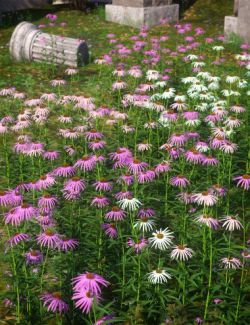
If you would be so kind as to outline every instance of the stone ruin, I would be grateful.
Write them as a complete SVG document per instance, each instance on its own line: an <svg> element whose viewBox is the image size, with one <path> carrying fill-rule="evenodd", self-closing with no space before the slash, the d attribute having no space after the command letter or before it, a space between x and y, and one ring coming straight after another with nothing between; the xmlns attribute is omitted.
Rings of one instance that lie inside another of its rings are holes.
<svg viewBox="0 0 250 325"><path fill-rule="evenodd" d="M157 25L159 25L162 19L167 19L168 22L174 22L178 21L179 17L179 4L172 4L173 0L113 0L112 5L106 5L105 9L106 15L106 20L109 21L138 28L146 25L150 27Z"/></svg>
<svg viewBox="0 0 250 325"><path fill-rule="evenodd" d="M230 40L230 35L235 34L239 36L246 42L250 43L250 0L235 0L234 3L234 16L227 16L225 17L224 28L224 32L226 40Z"/></svg>
<svg viewBox="0 0 250 325"><path fill-rule="evenodd" d="M80 66L88 62L88 47L85 41L76 39L48 34L43 32L36 26L28 22L23 22L17 25L11 37L9 49L13 59L19 61L36 61L52 63L57 65L61 64L72 67Z"/></svg>

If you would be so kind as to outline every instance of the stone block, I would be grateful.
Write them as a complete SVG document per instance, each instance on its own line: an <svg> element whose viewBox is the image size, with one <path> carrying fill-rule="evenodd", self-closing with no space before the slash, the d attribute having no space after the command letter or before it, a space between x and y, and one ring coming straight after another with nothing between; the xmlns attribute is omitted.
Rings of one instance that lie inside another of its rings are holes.
<svg viewBox="0 0 250 325"><path fill-rule="evenodd" d="M115 5L117 5L129 7L142 7L157 6L168 5L172 4L172 0L113 0L112 4Z"/></svg>
<svg viewBox="0 0 250 325"><path fill-rule="evenodd" d="M224 32L226 39L229 39L230 36L233 32L233 34L237 34L238 32L238 17L232 16L225 16L224 27Z"/></svg>
<svg viewBox="0 0 250 325"><path fill-rule="evenodd" d="M238 33L244 40L245 41L250 43L250 0L239 0L238 11Z"/></svg>
<svg viewBox="0 0 250 325"><path fill-rule="evenodd" d="M118 5L106 5L106 20L109 21L138 28L140 28L145 25L149 27L155 26L160 24L160 20L167 18L169 22L177 22L179 18L179 7L178 3L173 5L156 6L142 7L138 7L135 11L135 7L131 7Z"/></svg>

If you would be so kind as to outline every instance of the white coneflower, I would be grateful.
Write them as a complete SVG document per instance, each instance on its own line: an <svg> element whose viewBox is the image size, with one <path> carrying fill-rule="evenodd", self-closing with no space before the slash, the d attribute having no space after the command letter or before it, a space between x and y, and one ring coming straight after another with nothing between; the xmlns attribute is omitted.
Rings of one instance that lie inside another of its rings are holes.
<svg viewBox="0 0 250 325"><path fill-rule="evenodd" d="M193 195L194 202L195 202L199 205L212 206L216 204L218 200L218 197L214 196L214 195L209 193L208 191L203 191L205 192L198 193Z"/></svg>
<svg viewBox="0 0 250 325"><path fill-rule="evenodd" d="M212 49L219 52L224 50L225 48L222 46L214 46Z"/></svg>
<svg viewBox="0 0 250 325"><path fill-rule="evenodd" d="M246 80L242 79L243 80L239 80L238 84L237 82L237 87L241 89L243 89L247 87L248 86L248 82Z"/></svg>
<svg viewBox="0 0 250 325"><path fill-rule="evenodd" d="M211 78L211 74L210 73L205 71L202 71L198 73L197 76L199 78L209 81Z"/></svg>
<svg viewBox="0 0 250 325"><path fill-rule="evenodd" d="M169 99L175 96L175 89L173 88L168 88L170 89L166 89L160 96L160 98L165 99Z"/></svg>
<svg viewBox="0 0 250 325"><path fill-rule="evenodd" d="M156 269L149 273L148 274L148 278L149 282L154 283L152 284L165 283L169 280L167 279L171 279L171 275L168 273L163 269Z"/></svg>
<svg viewBox="0 0 250 325"><path fill-rule="evenodd" d="M237 76L227 76L226 79L226 83L232 84L240 80L241 79Z"/></svg>
<svg viewBox="0 0 250 325"><path fill-rule="evenodd" d="M176 245L172 251L170 255L171 259L173 259L183 261L190 259L193 255L193 253L194 253L192 249L187 247L186 245Z"/></svg>
<svg viewBox="0 0 250 325"><path fill-rule="evenodd" d="M158 88L162 88L166 87L167 83L166 81L159 81L155 83L155 87Z"/></svg>
<svg viewBox="0 0 250 325"><path fill-rule="evenodd" d="M78 73L78 70L74 68L69 68L65 70L65 74L70 75L70 76L74 75Z"/></svg>
<svg viewBox="0 0 250 325"><path fill-rule="evenodd" d="M149 238L149 243L151 243L153 248L154 247L157 248L161 250L165 250L171 245L173 236L172 235L173 233L168 230L168 228L161 230L163 229L157 230L152 234L154 236Z"/></svg>
<svg viewBox="0 0 250 325"><path fill-rule="evenodd" d="M208 84L208 89L211 90L216 90L220 89L220 86L218 82L212 82Z"/></svg>
<svg viewBox="0 0 250 325"><path fill-rule="evenodd" d="M146 73L146 79L149 81L154 80L158 80L160 77L160 73L156 70L148 70Z"/></svg>
<svg viewBox="0 0 250 325"><path fill-rule="evenodd" d="M188 95L191 92L195 91L198 92L205 92L209 89L203 84L199 83L196 83L192 85L187 91Z"/></svg>
<svg viewBox="0 0 250 325"><path fill-rule="evenodd" d="M198 56L194 54L190 54L186 56L188 57L187 58L192 61L195 60L199 59L198 58Z"/></svg>
<svg viewBox="0 0 250 325"><path fill-rule="evenodd" d="M201 61L194 61L196 62L192 62L192 66L195 68L203 67L207 64L205 62Z"/></svg>
<svg viewBox="0 0 250 325"><path fill-rule="evenodd" d="M198 82L198 78L194 77L184 77L186 78L182 78L181 81L185 84L190 84L188 83L192 84Z"/></svg>
<svg viewBox="0 0 250 325"><path fill-rule="evenodd" d="M127 198L125 198L119 201L118 202L119 205L123 210L128 209L130 211L136 211L142 203L137 199L130 196Z"/></svg>
<svg viewBox="0 0 250 325"><path fill-rule="evenodd" d="M222 227L229 231L239 230L243 227L241 223L237 218L237 214L236 216L226 216L224 217L219 221L223 222Z"/></svg>
<svg viewBox="0 0 250 325"><path fill-rule="evenodd" d="M150 219L147 217L142 217L136 221L134 225L135 228L140 228L138 229L144 231L142 232L152 231L155 225L155 222L151 219Z"/></svg>
<svg viewBox="0 0 250 325"><path fill-rule="evenodd" d="M222 264L223 268L228 269L237 269L241 267L242 265L241 261L237 258L233 257L225 257L221 259L221 266Z"/></svg>

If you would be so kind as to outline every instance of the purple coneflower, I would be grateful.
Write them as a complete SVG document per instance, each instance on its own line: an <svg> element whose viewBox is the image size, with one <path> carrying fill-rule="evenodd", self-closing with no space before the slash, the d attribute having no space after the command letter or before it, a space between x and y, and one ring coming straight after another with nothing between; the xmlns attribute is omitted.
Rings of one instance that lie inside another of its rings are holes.
<svg viewBox="0 0 250 325"><path fill-rule="evenodd" d="M208 156L204 156L202 163L203 165L212 166L218 165L219 163L218 159L214 158L216 157Z"/></svg>
<svg viewBox="0 0 250 325"><path fill-rule="evenodd" d="M154 171L152 170L146 170L148 171L143 171L138 173L137 176L138 182L139 184L143 184L147 182L151 182L155 179L156 175Z"/></svg>
<svg viewBox="0 0 250 325"><path fill-rule="evenodd" d="M99 208L102 208L108 205L109 205L109 200L108 198L101 195L97 195L99 196L94 197L91 202L91 205L95 206Z"/></svg>
<svg viewBox="0 0 250 325"><path fill-rule="evenodd" d="M26 263L29 264L37 264L41 263L43 259L43 255L40 251L36 250L31 250L30 252L26 253L25 252Z"/></svg>
<svg viewBox="0 0 250 325"><path fill-rule="evenodd" d="M56 198L49 194L45 194L45 195L39 198L38 201L38 206L42 211L45 210L51 210L55 207L58 202Z"/></svg>
<svg viewBox="0 0 250 325"><path fill-rule="evenodd" d="M182 146L186 143L187 139L186 135L184 134L180 134L174 133L176 134L172 134L169 140L170 144L179 147L177 146Z"/></svg>
<svg viewBox="0 0 250 325"><path fill-rule="evenodd" d="M10 204L10 196L8 192L0 191L0 206L6 207L7 206Z"/></svg>
<svg viewBox="0 0 250 325"><path fill-rule="evenodd" d="M114 197L118 200L126 199L127 198L132 197L132 193L129 191L124 190L122 191L121 191L115 194Z"/></svg>
<svg viewBox="0 0 250 325"><path fill-rule="evenodd" d="M104 179L102 179L100 180L95 182L93 185L94 186L96 191L112 191L112 183Z"/></svg>
<svg viewBox="0 0 250 325"><path fill-rule="evenodd" d="M93 170L96 164L96 160L95 160L94 156L85 156L78 160L77 161L74 165L75 168L79 168L79 169L84 171L85 172Z"/></svg>
<svg viewBox="0 0 250 325"><path fill-rule="evenodd" d="M98 140L103 138L103 134L94 129L91 130L87 132L85 132L85 136L87 140Z"/></svg>
<svg viewBox="0 0 250 325"><path fill-rule="evenodd" d="M78 193L82 191L86 188L86 181L78 177L74 177L69 180L67 180L64 184L63 192L64 191L74 192Z"/></svg>
<svg viewBox="0 0 250 325"><path fill-rule="evenodd" d="M120 176L119 176L117 180L117 182L118 184L123 183L124 183L129 186L129 185L133 184L134 178L134 176L129 174L125 174Z"/></svg>
<svg viewBox="0 0 250 325"><path fill-rule="evenodd" d="M63 238L60 238L58 244L58 248L63 251L66 251L75 249L79 244L79 242L75 239L69 239L65 237L61 237Z"/></svg>
<svg viewBox="0 0 250 325"><path fill-rule="evenodd" d="M10 246L14 246L18 244L18 243L22 241L26 241L29 237L29 235L24 233L17 233L11 237L8 241L8 243Z"/></svg>
<svg viewBox="0 0 250 325"><path fill-rule="evenodd" d="M141 162L141 161L137 159L133 159L132 161L128 163L128 168L129 172L134 173L132 174L136 174L146 169L148 165L146 162Z"/></svg>
<svg viewBox="0 0 250 325"><path fill-rule="evenodd" d="M59 292L56 292L52 293L43 293L40 297L40 298L43 302L43 306L47 308L48 311L51 311L55 313L59 312L60 314L68 311L69 309L69 308L68 304L64 301L62 300L61 295Z"/></svg>
<svg viewBox="0 0 250 325"><path fill-rule="evenodd" d="M80 290L82 291L75 290L74 294L73 295L72 300L75 300L75 303L76 307L82 310L82 312L88 314L90 311L94 302L98 303L100 299L100 295L98 294L96 294L89 290Z"/></svg>
<svg viewBox="0 0 250 325"><path fill-rule="evenodd" d="M62 165L64 166L57 167L57 168L53 170L53 174L57 176L66 177L73 176L75 173L76 172L74 167L67 164Z"/></svg>
<svg viewBox="0 0 250 325"><path fill-rule="evenodd" d="M102 227L105 231L105 234L111 238L116 238L118 235L118 231L115 224L113 223L104 223L103 222Z"/></svg>
<svg viewBox="0 0 250 325"><path fill-rule="evenodd" d="M95 294L100 294L101 292L101 286L107 287L110 283L107 281L101 276L95 273L87 272L82 274L72 279L73 286L73 290L81 292L90 291Z"/></svg>
<svg viewBox="0 0 250 325"><path fill-rule="evenodd" d="M248 190L250 186L250 176L249 174L245 174L243 175L234 177L233 180L237 181L237 187L241 186L244 190Z"/></svg>
<svg viewBox="0 0 250 325"><path fill-rule="evenodd" d="M47 174L48 175L42 175L39 180L35 183L35 188L38 190L42 190L47 189L55 184L56 182L55 178L51 175Z"/></svg>
<svg viewBox="0 0 250 325"><path fill-rule="evenodd" d="M114 206L111 211L107 212L105 215L106 218L109 219L116 221L124 220L125 216L126 216L126 212L118 207L119 206Z"/></svg>
<svg viewBox="0 0 250 325"><path fill-rule="evenodd" d="M131 238L128 239L127 244L128 246L133 248L135 252L136 253L138 254L139 253L146 247L148 243L146 239L143 237L139 238L141 239L135 240L134 240Z"/></svg>
<svg viewBox="0 0 250 325"><path fill-rule="evenodd" d="M39 234L37 237L37 241L42 247L45 246L49 248L53 249L57 247L60 240L58 234L49 229L48 229L43 233Z"/></svg>
<svg viewBox="0 0 250 325"><path fill-rule="evenodd" d="M171 185L176 186L182 187L186 187L189 183L188 179L184 176L182 175L179 175L171 177L170 182Z"/></svg>
<svg viewBox="0 0 250 325"><path fill-rule="evenodd" d="M197 150L193 148L189 150L185 153L185 157L187 161L192 163L194 164L198 164L203 163L204 157L204 155L200 152Z"/></svg>

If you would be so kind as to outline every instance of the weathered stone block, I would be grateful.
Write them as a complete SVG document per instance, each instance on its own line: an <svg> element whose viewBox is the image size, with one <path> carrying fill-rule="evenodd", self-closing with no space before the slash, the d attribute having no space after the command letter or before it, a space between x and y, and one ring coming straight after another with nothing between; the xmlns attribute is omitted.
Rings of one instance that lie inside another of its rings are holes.
<svg viewBox="0 0 250 325"><path fill-rule="evenodd" d="M138 28L142 27L144 25L151 27L160 24L161 19L167 18L169 22L174 22L178 21L179 17L179 7L178 3L173 5L158 6L144 7L138 7L135 11L135 7L131 7L115 5L106 5L106 20L109 21Z"/></svg>
<svg viewBox="0 0 250 325"><path fill-rule="evenodd" d="M239 35L247 42L250 42L250 0L239 0L238 13L238 31Z"/></svg>
<svg viewBox="0 0 250 325"><path fill-rule="evenodd" d="M224 26L224 32L226 39L230 39L229 38L232 33L234 34L237 34L238 32L238 17L232 16L227 16L225 17Z"/></svg>
<svg viewBox="0 0 250 325"><path fill-rule="evenodd" d="M157 6L168 5L172 4L172 0L113 0L112 4L115 5L117 5L129 7L142 7Z"/></svg>

